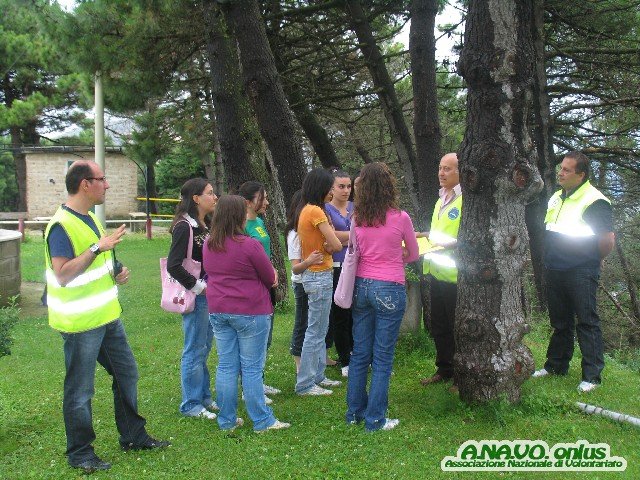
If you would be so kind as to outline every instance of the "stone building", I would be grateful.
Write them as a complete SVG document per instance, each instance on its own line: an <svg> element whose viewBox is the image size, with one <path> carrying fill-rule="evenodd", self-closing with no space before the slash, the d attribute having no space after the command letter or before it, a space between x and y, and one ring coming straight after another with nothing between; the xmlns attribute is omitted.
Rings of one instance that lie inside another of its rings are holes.
<svg viewBox="0 0 640 480"><path fill-rule="evenodd" d="M27 211L29 219L52 216L60 204L64 203L67 197L65 185L65 176L69 167L74 161L84 159L93 161L95 157L93 146L52 146L50 147L27 147L22 149L26 156L27 197ZM125 156L121 147L106 147L105 162L105 171L110 187L107 193L105 207L105 214L107 218L129 218L128 214L137 210L137 176L138 172L136 164Z"/></svg>

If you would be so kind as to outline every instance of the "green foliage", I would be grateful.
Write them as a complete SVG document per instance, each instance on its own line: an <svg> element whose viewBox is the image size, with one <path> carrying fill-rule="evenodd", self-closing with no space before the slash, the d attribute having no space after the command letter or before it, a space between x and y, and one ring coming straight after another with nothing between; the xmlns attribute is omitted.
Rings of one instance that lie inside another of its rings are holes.
<svg viewBox="0 0 640 480"><path fill-rule="evenodd" d="M0 357L11 354L11 346L13 342L12 329L17 322L20 310L17 306L17 297L11 297L7 306L0 306Z"/></svg>
<svg viewBox="0 0 640 480"><path fill-rule="evenodd" d="M15 169L14 160L11 154L7 151L0 151L0 211L15 211L16 207L17 191L17 185L15 179Z"/></svg>

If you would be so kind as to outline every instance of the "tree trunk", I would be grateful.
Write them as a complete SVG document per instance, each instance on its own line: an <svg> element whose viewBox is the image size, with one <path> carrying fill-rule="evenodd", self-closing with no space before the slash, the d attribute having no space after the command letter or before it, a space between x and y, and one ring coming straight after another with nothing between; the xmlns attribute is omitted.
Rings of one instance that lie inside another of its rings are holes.
<svg viewBox="0 0 640 480"><path fill-rule="evenodd" d="M403 115L402 108L398 100L393 83L388 73L384 60L378 47L370 24L359 0L345 0L345 8L351 28L358 38L359 46L361 50L383 109L389 128L390 133L402 170L412 213L416 214L421 211L419 198L420 185L416 183L415 171L416 167L416 157L410 135Z"/></svg>
<svg viewBox="0 0 640 480"><path fill-rule="evenodd" d="M301 185L307 170L304 161L301 145L293 116L287 104L286 98L276 69L273 55L269 45L260 11L256 0L235 1L220 4L228 25L233 31L239 47L244 89L256 116L260 132L268 147L277 169L278 177L284 196L285 204L289 203L293 194Z"/></svg>
<svg viewBox="0 0 640 480"><path fill-rule="evenodd" d="M215 110L217 131L220 145L221 156L225 171L227 190L234 191L245 181L257 178L252 170L252 153L260 149L260 140L255 137L255 127L249 116L249 107L243 95L239 69L239 61L237 51L220 13L213 2L205 2L205 19L207 43L207 51L212 80L212 100ZM256 158L253 163L260 161Z"/></svg>
<svg viewBox="0 0 640 480"><path fill-rule="evenodd" d="M438 170L441 153L441 134L438 109L435 53L436 49L435 28L435 19L438 9L438 0L413 0L411 8L411 23L409 39L409 50L411 61L414 113L413 131L416 144L417 159L416 164L416 179L421 189L421 208L418 212L425 212L417 218L420 229L428 228L429 212L432 212L438 197L439 184L438 179Z"/></svg>
<svg viewBox="0 0 640 480"><path fill-rule="evenodd" d="M12 151L15 167L15 178L18 188L17 211L24 212L28 211L27 201L26 180L26 155L20 150L23 145L20 127L12 127L10 128Z"/></svg>
<svg viewBox="0 0 640 480"><path fill-rule="evenodd" d="M256 180L264 183L271 196L277 198L282 196L278 178L269 164L268 154L258 133L257 126L251 114L251 109L243 92L240 75L237 51L229 37L224 20L212 2L207 2L205 8L207 31L207 49L212 79L212 98L216 116L216 122L221 155L228 186L232 192L247 180ZM278 208L271 208L265 217L266 227L272 239L272 263L278 272L279 284L277 288L277 298L285 298L287 290L287 278L283 252L280 246L277 222Z"/></svg>
<svg viewBox="0 0 640 480"><path fill-rule="evenodd" d="M542 190L525 209L525 217L529 237L530 253L538 302L538 310L543 311L547 310L543 258L544 253L543 248L545 227L544 220L548 200L555 190L555 166L552 133L552 120L550 110L550 101L547 91L547 81L545 59L544 16L544 0L534 0L534 20L532 24L532 35L534 40L535 58L535 73L533 87L534 132L537 154L537 166L545 186Z"/></svg>
<svg viewBox="0 0 640 480"><path fill-rule="evenodd" d="M155 161L151 161L153 162L149 162L146 168L147 182L148 196L151 198L158 198L157 189L157 185L155 171ZM155 201L149 201L149 214L157 214L157 205Z"/></svg>
<svg viewBox="0 0 640 480"><path fill-rule="evenodd" d="M467 402L481 402L503 398L516 403L520 398L520 386L533 372L533 357L521 340L528 329L521 306L521 279L528 241L524 217L524 202L540 191L542 183L536 168L536 153L529 135L529 104L531 100L531 82L534 72L534 50L531 36L532 8L531 3L514 0L473 0L469 4L463 51L459 63L459 69L468 86L466 131L460 152L461 183L464 194L464 206L458 248L459 281L455 328L456 350L454 361L455 376L461 399Z"/></svg>

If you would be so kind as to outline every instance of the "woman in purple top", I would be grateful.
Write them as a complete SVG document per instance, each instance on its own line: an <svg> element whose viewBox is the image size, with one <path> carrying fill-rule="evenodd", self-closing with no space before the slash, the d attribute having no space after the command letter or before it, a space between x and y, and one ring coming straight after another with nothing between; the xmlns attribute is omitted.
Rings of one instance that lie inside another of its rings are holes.
<svg viewBox="0 0 640 480"><path fill-rule="evenodd" d="M385 164L377 162L365 165L360 174L355 201L354 215L356 240L360 255L357 271L352 308L354 346L348 371L347 408L346 419L348 423L358 423L364 420L366 431L389 430L398 425L399 420L386 418L389 382L392 368L395 346L406 304L404 264L419 259L418 246L411 220L407 213L400 210L395 180ZM368 395L366 390L369 365L372 366L371 381Z"/></svg>
<svg viewBox="0 0 640 480"><path fill-rule="evenodd" d="M277 274L259 241L245 235L246 207L244 198L232 194L219 198L212 220L209 238L203 252L203 265L208 277L206 293L209 309L209 316L214 332L219 361L216 378L217 403L219 407L218 423L221 429L230 430L242 425L243 421L237 417L238 387L238 376L241 375L242 385L247 412L253 423L254 430L260 432L269 429L288 428L289 424L277 421L270 407L266 405L262 382L270 320L273 309L268 290L277 284Z"/></svg>
<svg viewBox="0 0 640 480"><path fill-rule="evenodd" d="M335 230L336 235L345 247L340 251L333 253L333 289L335 293L345 255L354 205L349 199L351 194L352 184L350 176L341 170L333 169L334 181L332 192L333 196L331 202L325 204L325 210ZM335 342L336 349L342 369L342 375L347 377L351 351L353 347L351 310L342 308L332 302L327 340L327 347L330 348L331 342Z"/></svg>

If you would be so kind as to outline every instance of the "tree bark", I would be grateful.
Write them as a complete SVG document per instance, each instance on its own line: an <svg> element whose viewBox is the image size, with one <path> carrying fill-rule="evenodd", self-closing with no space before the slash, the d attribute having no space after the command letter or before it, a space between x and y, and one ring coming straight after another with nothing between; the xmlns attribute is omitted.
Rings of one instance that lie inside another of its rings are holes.
<svg viewBox="0 0 640 480"><path fill-rule="evenodd" d="M402 170L412 213L416 214L421 211L419 198L420 185L416 183L415 171L416 167L416 155L414 151L412 142L394 86L388 72L381 53L378 47L370 24L359 0L345 0L345 8L351 28L358 38L359 46L365 58L365 62L369 71L383 110Z"/></svg>
<svg viewBox="0 0 640 480"><path fill-rule="evenodd" d="M252 153L260 149L260 141L255 135L255 129L249 116L249 107L243 95L237 50L229 35L221 15L213 2L205 2L205 18L208 58L212 80L212 97L216 118L216 123L222 160L224 165L227 189L234 192L243 182L257 178L252 170ZM260 160L255 158L253 164Z"/></svg>
<svg viewBox="0 0 640 480"><path fill-rule="evenodd" d="M213 2L205 2L205 12L207 31L207 48L212 79L212 99L215 111L222 160L229 190L233 191L246 181L255 180L264 183L269 194L274 198L280 198L282 194L278 177L270 165L269 154L260 136L249 105L242 87L237 49L234 48L222 16ZM270 208L265 216L266 227L271 238L272 263L278 272L279 284L276 290L276 297L280 299L285 298L288 286L284 257L279 240L278 217L281 216L277 208Z"/></svg>
<svg viewBox="0 0 640 480"><path fill-rule="evenodd" d="M470 2L459 69L468 86L466 131L460 151L461 184L464 195L464 206L458 248L459 281L455 328L456 350L454 361L455 376L461 399L467 402L481 402L503 398L516 403L520 398L520 386L533 372L533 359L530 351L521 341L528 329L521 305L521 279L528 241L524 217L524 203L540 191L542 183L536 168L536 153L529 135L529 109L531 98L531 82L534 72L534 50L531 36L532 8L530 3L516 0L475 0Z"/></svg>
<svg viewBox="0 0 640 480"><path fill-rule="evenodd" d="M439 184L438 179L438 168L441 155L441 134L438 108L435 53L436 49L435 28L435 19L438 9L438 0L413 0L411 7L411 24L409 38L409 50L411 61L414 113L413 131L416 144L416 179L422 190L421 201L421 211L425 213L419 216L418 223L421 228L428 227L429 212L432 212L438 197Z"/></svg>
<svg viewBox="0 0 640 480"><path fill-rule="evenodd" d="M256 116L260 132L268 147L277 169L278 177L284 196L285 204L289 203L293 194L299 189L307 170L304 161L301 145L293 116L288 106L275 64L274 57L269 45L260 11L256 0L246 0L226 3L221 3L221 8L228 24L233 31L239 47L244 89Z"/></svg>
<svg viewBox="0 0 640 480"><path fill-rule="evenodd" d="M538 310L546 312L547 306L543 259L544 251L543 247L545 227L544 220L548 200L555 190L555 167L552 132L552 119L550 109L550 100L547 90L547 80L545 60L544 17L544 0L535 0L532 27L532 35L534 40L535 60L535 71L533 87L533 110L535 122L533 130L536 144L537 156L537 167L544 181L544 189L525 207L525 218L529 237L530 253L538 302Z"/></svg>

